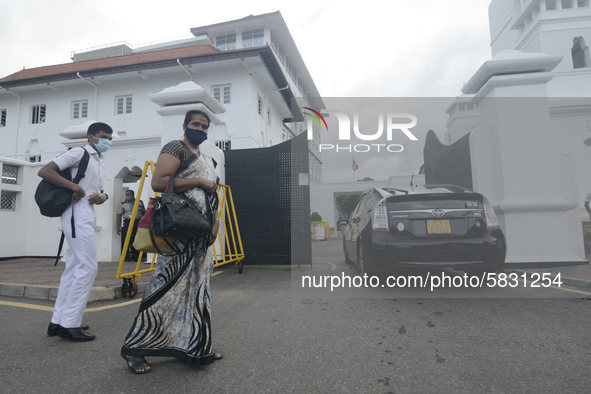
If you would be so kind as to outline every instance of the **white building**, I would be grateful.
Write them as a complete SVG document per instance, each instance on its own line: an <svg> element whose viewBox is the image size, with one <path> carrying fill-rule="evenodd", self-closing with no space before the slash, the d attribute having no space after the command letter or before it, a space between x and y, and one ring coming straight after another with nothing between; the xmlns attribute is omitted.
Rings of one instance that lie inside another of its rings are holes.
<svg viewBox="0 0 591 394"><path fill-rule="evenodd" d="M119 239L115 231L116 208L122 199L124 187L137 188L128 182L136 182L146 160L156 160L161 147L170 140L182 138L183 111L195 107L195 93L201 87L222 105L216 110L210 107L213 118L208 141L213 142L222 150L267 147L287 140L304 131L305 124L299 108L292 108L293 98L312 107L318 107L318 91L280 13L276 12L192 29L190 38L147 45L132 46L123 42L72 52L72 62L63 64L22 70L0 80L0 160L2 167L0 230L0 257L17 256L44 256L53 254L57 245L59 220L40 217L32 196L39 179L35 174L42 163L46 163L69 147L82 145L85 141L85 130L89 122L100 121L111 125L121 138L115 140L111 149L106 155L107 168L105 190L111 198L102 206L98 207L97 240L99 260L117 261L119 257ZM150 96L175 86L184 110L165 114ZM317 141L311 141L310 168L319 168L321 164ZM209 150L215 157L224 157L210 145ZM311 176L313 182L320 178ZM146 201L146 193L140 197Z"/></svg>
<svg viewBox="0 0 591 394"><path fill-rule="evenodd" d="M585 261L580 217L589 218L582 206L586 192L591 191L591 182L588 175L591 164L591 150L587 149L591 136L591 64L587 43L591 42L591 8L588 0L493 0L489 6L492 58L475 73L461 91L465 93L448 108L449 119L444 143L452 144L470 132L470 149L474 189L486 195L494 206L507 237L508 263L576 263Z"/></svg>
<svg viewBox="0 0 591 394"><path fill-rule="evenodd" d="M559 137L556 148L571 157L576 173L581 216L588 219L588 215L582 206L587 192L591 192L591 180L588 175L591 164L591 150L583 143L591 130L591 64L589 48L587 44L591 42L591 8L589 0L493 0L489 7L489 19L493 60L520 54L506 51L518 51L524 53L542 53L548 55L563 56L557 66L552 69L552 77L545 85L551 108L551 121ZM445 137L445 144L452 144L475 128L479 123L478 105L472 101L474 91L462 90L467 94L459 98L448 110L449 115L448 128Z"/></svg>

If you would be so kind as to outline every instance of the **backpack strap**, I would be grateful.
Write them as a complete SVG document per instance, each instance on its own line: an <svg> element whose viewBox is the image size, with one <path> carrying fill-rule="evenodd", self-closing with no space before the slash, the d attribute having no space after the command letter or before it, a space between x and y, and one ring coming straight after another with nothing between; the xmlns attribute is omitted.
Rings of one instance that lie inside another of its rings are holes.
<svg viewBox="0 0 591 394"><path fill-rule="evenodd" d="M88 166L90 156L87 150L83 148L84 151L83 156L78 166L78 170L76 176L72 181L77 184L79 183L81 179L85 176L85 172ZM54 266L58 263L65 239L65 235L62 230L62 234L61 236L55 263ZM75 224L74 219L74 208L72 203L71 229L72 231L72 238L76 238Z"/></svg>
<svg viewBox="0 0 591 394"><path fill-rule="evenodd" d="M85 172L88 166L90 156L88 152L85 148L83 148L84 152L80 162L79 161L78 170L75 178L71 181L77 184L79 183L81 179L85 176Z"/></svg>
<svg viewBox="0 0 591 394"><path fill-rule="evenodd" d="M62 230L62 232L58 249L58 251L54 265L55 266L56 266L58 262L60 257L61 257L60 254L62 250L65 238L65 235Z"/></svg>
<svg viewBox="0 0 591 394"><path fill-rule="evenodd" d="M90 156L87 150L83 148L84 152L80 162L79 162L77 174L76 175L72 182L79 184L80 180L85 176L85 172L88 166ZM72 238L76 238L75 226L74 217L74 208L72 204L71 228L72 230ZM58 254L59 256L59 251Z"/></svg>

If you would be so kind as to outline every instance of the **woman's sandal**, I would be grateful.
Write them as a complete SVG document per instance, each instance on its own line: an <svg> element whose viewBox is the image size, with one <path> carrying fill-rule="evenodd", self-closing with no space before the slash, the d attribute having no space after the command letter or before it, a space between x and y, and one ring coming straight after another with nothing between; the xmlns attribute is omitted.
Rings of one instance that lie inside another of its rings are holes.
<svg viewBox="0 0 591 394"><path fill-rule="evenodd" d="M146 360L143 356L139 357L128 356L123 354L122 354L121 355L126 361L128 367L132 373L137 374L143 374L151 372L151 368ZM144 371L137 371L138 367L142 364L146 364L148 369L142 370Z"/></svg>
<svg viewBox="0 0 591 394"><path fill-rule="evenodd" d="M213 352L214 356L214 360L219 360L223 358L223 355L216 350L214 348Z"/></svg>

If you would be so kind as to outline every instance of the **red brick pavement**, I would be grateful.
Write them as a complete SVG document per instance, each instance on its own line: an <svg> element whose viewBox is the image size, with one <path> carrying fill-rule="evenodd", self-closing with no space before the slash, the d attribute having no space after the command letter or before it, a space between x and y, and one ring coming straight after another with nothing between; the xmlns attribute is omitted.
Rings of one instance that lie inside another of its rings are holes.
<svg viewBox="0 0 591 394"><path fill-rule="evenodd" d="M31 285L58 286L64 266L64 262L60 261L54 268L55 259L49 258L32 258L26 257L22 258L0 261L0 283L27 284ZM117 286L123 283L122 279L115 279L119 264L119 262L98 262L98 272L95 281L94 286ZM132 262L126 262L123 267L122 274L135 271L136 263ZM142 274L139 282L149 282L151 277L151 271L150 273ZM151 265L140 263L140 270L148 269Z"/></svg>

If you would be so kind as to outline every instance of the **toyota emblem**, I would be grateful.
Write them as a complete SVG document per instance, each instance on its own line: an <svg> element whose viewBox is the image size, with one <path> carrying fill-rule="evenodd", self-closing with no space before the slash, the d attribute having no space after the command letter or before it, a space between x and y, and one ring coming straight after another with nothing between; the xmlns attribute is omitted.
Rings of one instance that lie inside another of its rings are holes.
<svg viewBox="0 0 591 394"><path fill-rule="evenodd" d="M445 215L445 211L444 211L440 209L436 209L431 211L432 215L436 217L443 217Z"/></svg>

